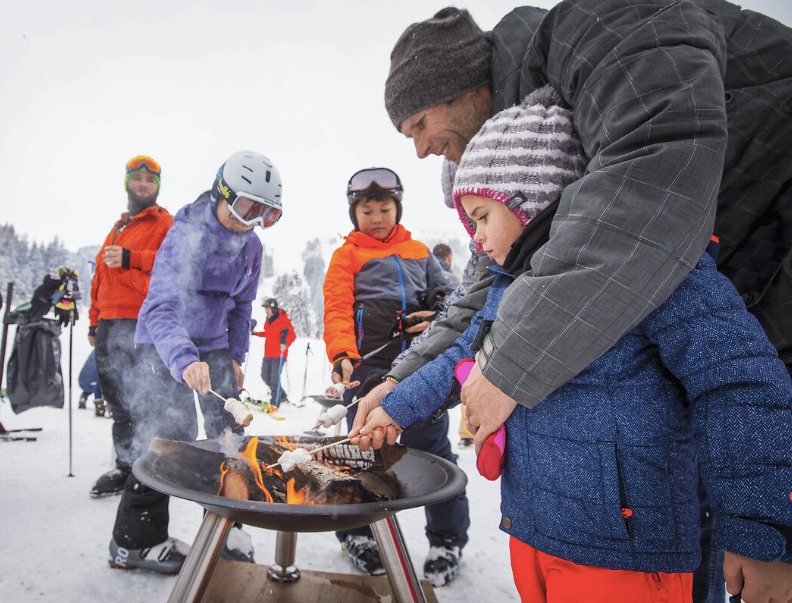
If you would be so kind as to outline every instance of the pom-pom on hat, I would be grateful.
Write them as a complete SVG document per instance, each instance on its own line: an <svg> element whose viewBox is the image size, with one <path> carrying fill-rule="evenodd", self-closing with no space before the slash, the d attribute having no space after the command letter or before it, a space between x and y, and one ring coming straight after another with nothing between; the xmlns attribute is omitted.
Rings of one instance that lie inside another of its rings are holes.
<svg viewBox="0 0 792 603"><path fill-rule="evenodd" d="M476 227L466 214L459 201L463 195L473 195L492 199L506 205L525 225L542 210L559 198L563 189L583 175L586 159L573 127L571 111L563 106L561 98L551 86L547 85L526 96L522 104L505 109L488 120L468 144L457 169L454 185L453 200L463 224L472 238Z"/></svg>

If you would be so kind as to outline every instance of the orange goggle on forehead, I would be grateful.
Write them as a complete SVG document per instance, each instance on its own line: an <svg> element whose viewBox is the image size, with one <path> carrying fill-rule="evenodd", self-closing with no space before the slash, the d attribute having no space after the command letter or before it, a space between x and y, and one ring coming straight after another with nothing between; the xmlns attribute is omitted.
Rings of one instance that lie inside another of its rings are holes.
<svg viewBox="0 0 792 603"><path fill-rule="evenodd" d="M137 171L143 168L152 173L159 176L161 172L160 165L155 161L149 157L145 156L138 156L128 162L126 168L127 172Z"/></svg>

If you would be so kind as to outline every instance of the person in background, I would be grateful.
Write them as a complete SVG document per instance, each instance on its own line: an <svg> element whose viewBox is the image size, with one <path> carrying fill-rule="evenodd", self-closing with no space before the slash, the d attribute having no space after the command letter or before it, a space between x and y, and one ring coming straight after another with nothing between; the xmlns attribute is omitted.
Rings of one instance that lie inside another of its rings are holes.
<svg viewBox="0 0 792 603"><path fill-rule="evenodd" d="M281 372L288 355L288 349L295 340L296 336L293 326L285 310L280 308L276 299L268 298L263 301L262 305L265 309L267 319L261 331L253 331L253 335L265 338L265 351L261 371L262 380L266 383L271 393L270 410L277 410L280 404L288 402L287 395L281 384Z"/></svg>
<svg viewBox="0 0 792 603"><path fill-rule="evenodd" d="M220 168L211 189L180 210L157 255L148 292L140 311L134 339L145 358L147 377L140 387L148 393L149 404L136 415L136 450L145 451L154 437L193 442L199 433L195 400L200 406L208 439L225 434L242 436L244 432L210 389L223 398L238 398L243 379L242 365L249 347L252 301L256 298L263 247L253 227L270 228L281 216L281 179L271 160L256 152L240 151L230 156ZM178 573L190 547L169 535L168 497L148 487L131 475L125 484L109 546L109 565L117 569L141 568L163 573ZM232 527L221 557L238 561L254 562L251 538L238 524Z"/></svg>
<svg viewBox="0 0 792 603"><path fill-rule="evenodd" d="M102 395L97 373L95 355L95 349L92 349L81 370L78 379L78 383L82 391L78 404L78 409L86 409L88 398L93 395L97 416L105 416L105 404Z"/></svg>
<svg viewBox="0 0 792 603"><path fill-rule="evenodd" d="M461 281L452 270L453 255L450 247L443 243L439 243L434 246L432 253L437 259L448 281L451 288L454 289L460 285Z"/></svg>
<svg viewBox="0 0 792 603"><path fill-rule="evenodd" d="M792 381L772 344L728 279L716 270L714 258L707 251L672 296L579 375L532 408L515 403L508 412L498 462L487 467L485 455L493 453L481 431L475 436L480 470L491 479L501 478L501 529L509 535L514 580L523 601L565 601L607 603L642 601L692 601L693 571L700 561L698 483L699 470L721 519L720 536L742 555L752 571L746 576L746 601L791 601L792 595L792 514L788 485L792 479L792 457L784 443L792 437ZM521 105L506 109L487 121L465 150L457 172L453 196L461 219L474 241L498 263L485 307L452 347L395 387L378 406L361 408L349 437L391 443L401 429L421 422L445 405L461 360L472 360L516 276L529 273L539 249L546 243L561 192L582 175L586 160L572 126L571 113L549 84L529 94ZM477 431L483 415L470 408L471 430Z"/></svg>
<svg viewBox="0 0 792 603"><path fill-rule="evenodd" d="M347 186L349 213L354 229L332 256L324 281L324 338L328 358L333 365L332 380L345 385L344 404L349 404L354 396L370 383L379 381L399 353L406 349L411 339L427 327L434 312L422 307L419 299L424 292L440 287L445 291L447 283L439 264L425 245L412 239L410 233L400 224L403 188L398 175L386 168L370 168L354 173ZM424 566L424 576L437 586L446 584L458 575L461 552L468 539L469 516L467 496L463 492L447 501L426 507L427 526L426 532L430 547ZM372 575L384 574L384 566L370 529L366 527L336 533L344 551L358 568ZM402 444L438 455L452 462L456 460L447 436L449 421L446 413L437 422L428 424L403 438ZM354 413L349 413L347 419L350 426Z"/></svg>
<svg viewBox="0 0 792 603"><path fill-rule="evenodd" d="M133 435L132 409L138 405L141 355L134 343L134 334L139 310L147 293L152 268L157 251L173 223L172 215L157 203L161 182L161 166L148 156L137 156L126 164L125 187L127 195L127 209L111 230L95 259L96 267L92 280L88 338L95 351L98 382L103 395L95 400L97 415L104 416L106 404L112 415L112 436L115 455L114 468L99 477L89 494L97 498L120 493L130 473L135 454L132 449Z"/></svg>

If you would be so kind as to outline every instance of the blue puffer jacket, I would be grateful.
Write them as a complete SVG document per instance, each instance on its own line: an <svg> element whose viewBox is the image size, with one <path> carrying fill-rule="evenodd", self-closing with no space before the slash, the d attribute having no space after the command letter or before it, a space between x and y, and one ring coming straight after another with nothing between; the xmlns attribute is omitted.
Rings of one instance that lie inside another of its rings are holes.
<svg viewBox="0 0 792 603"><path fill-rule="evenodd" d="M716 271L713 259L706 253L670 298L569 383L553 392L532 410L519 404L507 421L506 467L502 476L501 530L544 552L580 564L643 572L691 572L698 566L700 556L696 453L713 506L719 514L718 538L720 547L758 560L792 560L792 382L772 345L729 281ZM469 347L481 319L493 319L501 296L513 277L496 268L499 273L483 310L453 347L400 384L382 401L382 407L403 428L427 420L445 399L451 385L453 367L461 357L472 357Z"/></svg>
<svg viewBox="0 0 792 603"><path fill-rule="evenodd" d="M153 343L174 378L181 383L184 370L199 359L199 352L228 348L235 360L242 364L248 350L252 302L256 297L262 257L262 245L255 232L233 233L223 227L213 213L208 193L204 193L194 202L179 211L156 256L148 293L139 313L135 337L136 343Z"/></svg>

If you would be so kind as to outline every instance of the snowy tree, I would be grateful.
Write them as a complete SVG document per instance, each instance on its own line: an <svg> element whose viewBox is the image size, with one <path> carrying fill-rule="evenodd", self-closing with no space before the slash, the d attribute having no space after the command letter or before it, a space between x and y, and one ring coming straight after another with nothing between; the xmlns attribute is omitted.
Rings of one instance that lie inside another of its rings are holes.
<svg viewBox="0 0 792 603"><path fill-rule="evenodd" d="M272 254L268 253L267 247L263 245L262 256L262 263L261 267L259 283L265 279L275 276L274 269L274 263Z"/></svg>
<svg viewBox="0 0 792 603"><path fill-rule="evenodd" d="M272 295L278 302L279 307L285 310L289 316L298 337L314 337L316 333L316 324L312 311L307 302L307 297L300 277L296 271L292 270L291 272L279 275L274 282Z"/></svg>
<svg viewBox="0 0 792 603"><path fill-rule="evenodd" d="M29 245L26 238L18 235L12 225L0 225L0 285L4 299L6 298L8 283L13 283L13 298L9 305L11 309L31 300L36 289L43 281L46 275L56 275L59 266L66 266L73 270L78 270L80 278L79 285L82 295L81 305L88 305L90 301L90 271L87 259L92 259L99 250L98 246L87 248L90 252L74 254L65 249L62 243L57 237L50 243ZM4 304L8 304L8 300L4 300Z"/></svg>
<svg viewBox="0 0 792 603"><path fill-rule="evenodd" d="M323 322L322 318L324 314L323 294L322 289L325 276L325 264L322 254L322 247L318 238L308 242L302 256L304 263L303 274L305 278L308 291L308 299L319 329L318 334L321 335Z"/></svg>

